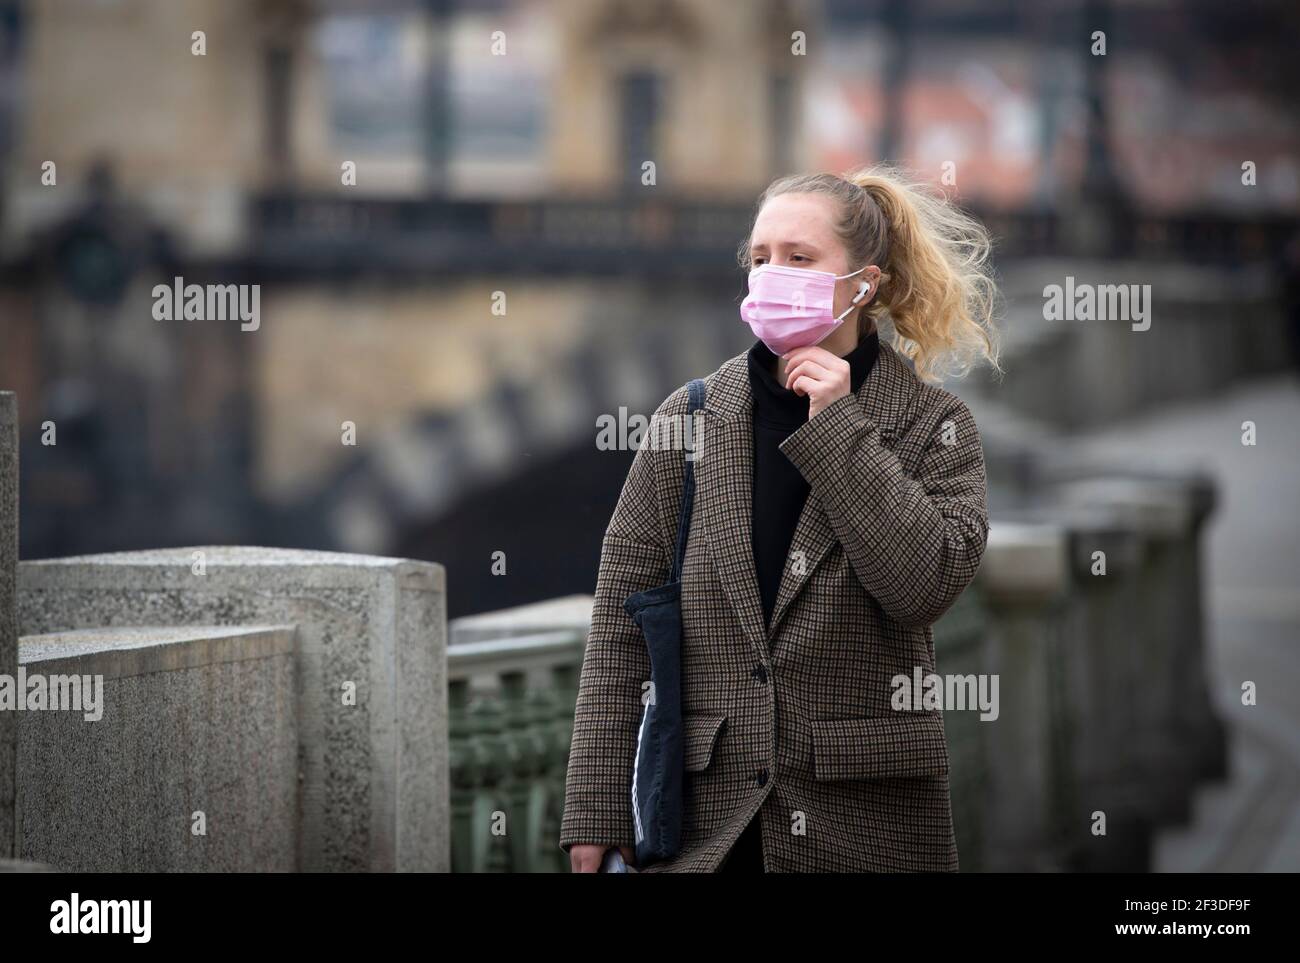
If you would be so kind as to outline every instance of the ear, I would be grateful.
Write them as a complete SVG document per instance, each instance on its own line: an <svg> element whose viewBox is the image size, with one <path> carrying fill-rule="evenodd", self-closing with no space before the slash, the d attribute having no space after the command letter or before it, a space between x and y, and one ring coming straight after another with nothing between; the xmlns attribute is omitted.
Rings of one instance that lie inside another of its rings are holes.
<svg viewBox="0 0 1300 963"><path fill-rule="evenodd" d="M869 286L868 296L863 299L864 303L870 303L875 297L878 291L882 272L878 266L874 265L870 265L866 269L863 276L866 282Z"/></svg>

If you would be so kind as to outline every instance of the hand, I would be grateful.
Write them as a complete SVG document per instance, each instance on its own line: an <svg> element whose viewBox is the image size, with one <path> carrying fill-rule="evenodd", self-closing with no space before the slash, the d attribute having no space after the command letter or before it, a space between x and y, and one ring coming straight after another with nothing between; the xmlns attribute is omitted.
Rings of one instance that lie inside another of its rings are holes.
<svg viewBox="0 0 1300 963"><path fill-rule="evenodd" d="M849 394L851 386L851 371L849 362L820 347L810 346L795 349L782 356L786 363L785 388L810 397L809 420L836 400Z"/></svg>
<svg viewBox="0 0 1300 963"><path fill-rule="evenodd" d="M612 846L601 844L575 844L570 847L569 852L572 873L594 873L598 872L605 853ZM634 863L634 851L627 847L618 847L623 856L625 862L631 867Z"/></svg>

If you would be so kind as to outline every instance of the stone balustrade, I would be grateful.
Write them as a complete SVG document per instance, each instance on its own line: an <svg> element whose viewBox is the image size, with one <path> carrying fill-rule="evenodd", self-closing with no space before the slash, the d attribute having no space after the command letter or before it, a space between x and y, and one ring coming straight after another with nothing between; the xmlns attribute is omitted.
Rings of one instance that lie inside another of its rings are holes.
<svg viewBox="0 0 1300 963"><path fill-rule="evenodd" d="M977 586L987 607L989 621L980 657L985 671L999 673L1002 702L999 721L981 728L989 769L986 831L978 867L962 856L966 869L1146 871L1156 828L1185 821L1197 785L1225 774L1224 731L1209 697L1201 596L1200 545L1203 526L1213 505L1213 486L1196 474L1156 477L1115 474L1087 477L1064 475L1045 486L1041 503L994 519ZM971 767L966 750L954 746L954 773Z"/></svg>
<svg viewBox="0 0 1300 963"><path fill-rule="evenodd" d="M51 693L61 688L73 704L18 712L17 823L20 857L75 872L293 871L297 863L298 763L294 628L281 626L86 629L21 638L19 663L27 679L41 678Z"/></svg>
<svg viewBox="0 0 1300 963"><path fill-rule="evenodd" d="M16 678L18 663L17 626L14 602L18 556L18 414L16 396L11 392L0 392L0 677ZM0 869L14 854L15 833L14 822L15 771L17 723L14 713L0 710Z"/></svg>
<svg viewBox="0 0 1300 963"><path fill-rule="evenodd" d="M445 583L441 566L406 560L330 553L235 547L205 547L122 553L20 563L18 600L19 626L24 634L146 625L180 626L281 624L297 629L297 725L301 784L298 868L305 871L444 871L449 868L445 646Z"/></svg>
<svg viewBox="0 0 1300 963"><path fill-rule="evenodd" d="M71 712L0 713L0 869L210 869L566 871L557 843L577 684L593 600L579 595L446 622L445 584L440 566L397 559L252 548L189 548L17 563L16 409L12 395L0 393L0 675L23 671L104 676L104 722L90 723ZM1011 497L996 504L978 579L933 628L939 674L998 678L996 720L971 709L947 712L954 819L963 870L1147 870L1154 830L1184 817L1196 786L1225 772L1224 734L1208 695L1200 545L1214 499L1213 484L1195 473L1153 473L1126 466L1084 466L1031 454L1018 431L1000 431L990 421L990 476L1005 477ZM208 836L192 834L197 814L207 823Z"/></svg>
<svg viewBox="0 0 1300 963"><path fill-rule="evenodd" d="M1053 771L1060 724L1054 701L1061 645L1060 616L1069 583L1066 532L1058 525L994 521L990 526L989 537L978 579L989 613L982 651L982 672L999 677L999 707L997 720L983 723L988 763L985 863L977 868L991 870L1045 870L1053 867L1052 839L1058 829L1057 786Z"/></svg>
<svg viewBox="0 0 1300 963"><path fill-rule="evenodd" d="M1135 750L1134 734L1138 731L1140 691L1133 664L1137 629L1132 619L1140 606L1144 548L1141 533L1119 514L1102 506L1056 506L1050 512L1066 529L1069 539L1070 586L1064 614L1063 679L1062 706L1071 724L1060 749L1069 763L1062 766L1077 789L1071 819L1077 829L1099 812L1106 817L1106 836L1072 834L1061 864L1072 869L1141 872L1147 868L1151 823L1146 815L1140 780L1143 769Z"/></svg>

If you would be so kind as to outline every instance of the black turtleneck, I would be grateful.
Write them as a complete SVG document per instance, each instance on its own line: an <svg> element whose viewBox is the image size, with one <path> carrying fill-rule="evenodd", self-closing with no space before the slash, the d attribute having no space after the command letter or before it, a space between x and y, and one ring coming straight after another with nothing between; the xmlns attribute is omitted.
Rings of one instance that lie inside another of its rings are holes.
<svg viewBox="0 0 1300 963"><path fill-rule="evenodd" d="M766 624L770 623L794 531L809 490L809 485L800 472L778 448L782 441L808 421L809 399L785 388L775 377L776 356L759 340L748 352L748 371L753 399L753 437L752 542L758 582ZM873 331L843 358L850 363L851 391L856 394L878 357L878 334Z"/></svg>

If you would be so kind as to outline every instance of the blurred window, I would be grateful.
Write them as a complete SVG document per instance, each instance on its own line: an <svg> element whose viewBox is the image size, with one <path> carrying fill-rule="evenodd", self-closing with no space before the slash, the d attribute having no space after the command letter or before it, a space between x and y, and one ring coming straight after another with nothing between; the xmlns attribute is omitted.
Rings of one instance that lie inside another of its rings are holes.
<svg viewBox="0 0 1300 963"><path fill-rule="evenodd" d="M266 50L266 149L273 169L286 179L290 174L291 87L292 69L292 52L284 46L274 45Z"/></svg>
<svg viewBox="0 0 1300 963"><path fill-rule="evenodd" d="M655 162L657 183L663 187L661 158L656 153L657 143L656 132L658 123L661 94L661 80L655 73L644 71L631 71L622 76L620 87L620 114L624 183L631 188L640 187L643 163L648 160Z"/></svg>
<svg viewBox="0 0 1300 963"><path fill-rule="evenodd" d="M317 28L317 51L325 67L332 143L337 150L394 156L421 154L427 139L427 125L440 119L426 117L422 108L427 71L427 33L419 13L343 14L324 17Z"/></svg>

